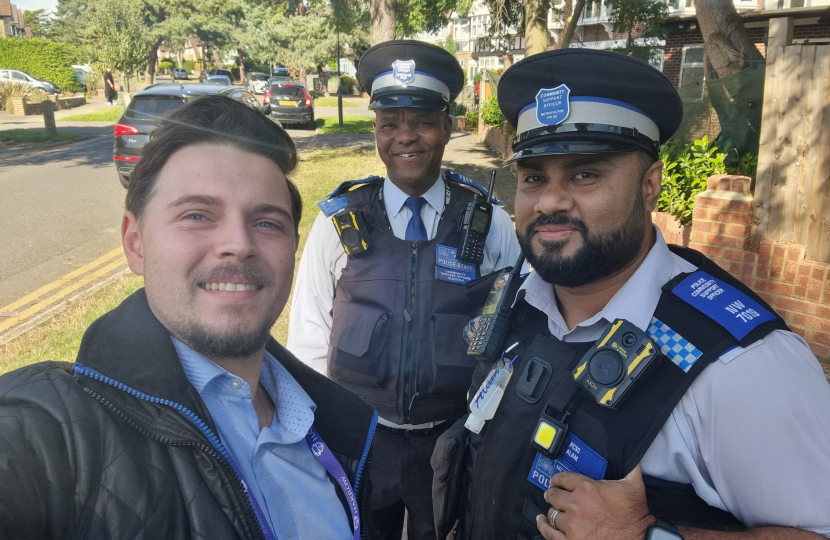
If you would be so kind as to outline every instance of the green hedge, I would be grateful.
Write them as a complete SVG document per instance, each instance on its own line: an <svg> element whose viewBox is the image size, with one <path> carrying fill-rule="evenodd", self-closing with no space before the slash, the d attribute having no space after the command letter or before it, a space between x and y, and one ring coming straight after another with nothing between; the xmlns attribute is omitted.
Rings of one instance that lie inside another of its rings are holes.
<svg viewBox="0 0 830 540"><path fill-rule="evenodd" d="M196 70L197 62L193 61L192 61L184 61L183 64L184 69L190 74L195 68Z"/></svg>
<svg viewBox="0 0 830 540"><path fill-rule="evenodd" d="M24 71L34 76L53 83L63 90L76 92L85 90L75 79L75 73L70 64L77 63L77 51L70 45L37 38L38 39L0 39L0 68L13 69Z"/></svg>

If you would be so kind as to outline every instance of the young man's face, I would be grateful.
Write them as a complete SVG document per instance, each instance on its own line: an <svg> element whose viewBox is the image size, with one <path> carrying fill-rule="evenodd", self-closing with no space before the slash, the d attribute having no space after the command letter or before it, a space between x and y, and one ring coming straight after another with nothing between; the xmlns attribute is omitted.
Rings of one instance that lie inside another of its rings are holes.
<svg viewBox="0 0 830 540"><path fill-rule="evenodd" d="M623 154L567 155L545 156L517 161L518 185L515 203L517 235L526 257L545 281L565 287L581 286L615 274L632 262L650 238L650 213L654 208L659 195L662 170L661 161L645 168L637 151Z"/></svg>
<svg viewBox="0 0 830 540"><path fill-rule="evenodd" d="M379 155L386 166L390 180L398 187L409 195L420 195L427 191L438 179L445 146L449 142L452 129L452 122L445 111L436 111L412 108L378 109L373 123Z"/></svg>
<svg viewBox="0 0 830 540"><path fill-rule="evenodd" d="M291 210L290 196L285 177L276 163L262 156L224 145L206 144L186 147L172 154L160 172L154 189L139 221L128 211L122 226L122 237L131 269L144 277L149 304L156 316L173 335L208 357L230 357L251 355L262 347L273 324L287 301L293 277L295 252L298 245Z"/></svg>

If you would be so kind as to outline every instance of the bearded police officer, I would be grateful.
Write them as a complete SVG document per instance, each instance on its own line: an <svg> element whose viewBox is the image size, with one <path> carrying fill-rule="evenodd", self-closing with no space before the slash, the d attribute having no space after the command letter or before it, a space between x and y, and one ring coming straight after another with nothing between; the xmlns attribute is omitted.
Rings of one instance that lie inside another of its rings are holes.
<svg viewBox="0 0 830 540"><path fill-rule="evenodd" d="M532 540L727 538L830 538L830 414L830 388L806 343L757 295L698 252L668 245L649 219L660 193L663 164L657 160L659 146L673 134L681 122L682 106L674 87L660 72L637 60L610 52L568 49L540 53L517 63L503 74L498 91L500 107L517 132L512 159L517 165L516 227L523 252L533 268L511 301L509 330L498 351L514 346L499 363L483 362L473 377L471 411L488 400L498 381L508 380L494 416L480 415L468 422L477 435L456 424L439 441L434 458L437 491L460 495L461 511L450 498L436 502L439 535L460 519L458 532L463 539ZM467 478L455 488L446 484L461 475Z"/></svg>
<svg viewBox="0 0 830 540"><path fill-rule="evenodd" d="M465 394L477 362L466 354L466 346L459 335L474 313L474 305L465 297L466 283L512 263L520 252L510 217L496 205L479 263L460 260L461 225L469 202L491 200L485 190L466 178L441 168L442 155L452 133L448 107L462 88L464 77L456 59L443 49L417 41L391 41L372 47L360 58L358 75L363 87L371 92L370 108L376 112L374 127L378 152L387 169L387 178L373 177L344 183L323 202L302 256L290 317L288 347L300 358L360 395L378 410L380 417L374 444L372 471L374 515L380 538L401 538L405 507L409 511L408 532L410 539L435 539L431 494L432 471L429 461L437 437L466 410Z"/></svg>

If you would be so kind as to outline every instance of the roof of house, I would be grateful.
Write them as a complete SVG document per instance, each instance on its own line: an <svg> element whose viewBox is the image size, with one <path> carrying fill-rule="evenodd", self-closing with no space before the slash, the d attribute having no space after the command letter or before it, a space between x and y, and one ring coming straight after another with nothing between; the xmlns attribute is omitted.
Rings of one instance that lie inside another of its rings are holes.
<svg viewBox="0 0 830 540"><path fill-rule="evenodd" d="M10 0L0 0L0 17L12 17L11 5Z"/></svg>

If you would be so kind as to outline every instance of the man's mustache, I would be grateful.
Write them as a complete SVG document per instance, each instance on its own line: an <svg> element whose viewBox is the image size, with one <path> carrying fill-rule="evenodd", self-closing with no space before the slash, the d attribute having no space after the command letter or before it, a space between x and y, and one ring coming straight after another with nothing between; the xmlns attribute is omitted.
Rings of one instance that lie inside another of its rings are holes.
<svg viewBox="0 0 830 540"><path fill-rule="evenodd" d="M242 277L248 283L264 286L268 286L273 285L273 279L265 272L255 265L249 263L235 264L237 263L223 262L201 270L194 274L191 280L194 286L198 286L199 283L220 282L227 281L236 277Z"/></svg>
<svg viewBox="0 0 830 540"><path fill-rule="evenodd" d="M563 225L575 228L584 233L587 229L587 228L582 220L578 218L570 216L564 213L559 213L551 215L542 215L538 217L530 224L526 227L526 236L529 236L539 227L547 225Z"/></svg>

